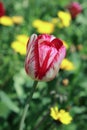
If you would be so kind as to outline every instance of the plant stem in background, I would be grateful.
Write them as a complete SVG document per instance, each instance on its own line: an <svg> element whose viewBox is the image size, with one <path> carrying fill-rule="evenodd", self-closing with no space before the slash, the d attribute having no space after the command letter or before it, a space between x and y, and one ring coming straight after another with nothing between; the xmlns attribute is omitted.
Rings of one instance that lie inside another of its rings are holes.
<svg viewBox="0 0 87 130"><path fill-rule="evenodd" d="M39 122L37 124L34 128L34 130L38 130L41 125L46 121L48 116L49 116L49 111L48 111L44 114L46 115L43 115Z"/></svg>
<svg viewBox="0 0 87 130"><path fill-rule="evenodd" d="M23 112L20 124L19 129L19 130L23 130L24 129L24 125L25 119L27 115L30 104L30 103L32 99L32 97L35 91L38 81L34 81L33 86L31 90L30 94L27 98L25 106Z"/></svg>

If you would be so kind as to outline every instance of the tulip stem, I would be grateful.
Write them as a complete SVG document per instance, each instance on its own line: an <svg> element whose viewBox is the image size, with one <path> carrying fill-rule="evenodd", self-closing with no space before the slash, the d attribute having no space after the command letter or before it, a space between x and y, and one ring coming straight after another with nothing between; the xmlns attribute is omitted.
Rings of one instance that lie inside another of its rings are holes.
<svg viewBox="0 0 87 130"><path fill-rule="evenodd" d="M23 130L24 128L24 123L25 125L24 121L25 123L25 119L27 115L30 104L31 101L35 90L37 85L38 81L34 81L33 86L31 90L30 95L27 96L26 102L23 112L22 117L20 123L19 130Z"/></svg>

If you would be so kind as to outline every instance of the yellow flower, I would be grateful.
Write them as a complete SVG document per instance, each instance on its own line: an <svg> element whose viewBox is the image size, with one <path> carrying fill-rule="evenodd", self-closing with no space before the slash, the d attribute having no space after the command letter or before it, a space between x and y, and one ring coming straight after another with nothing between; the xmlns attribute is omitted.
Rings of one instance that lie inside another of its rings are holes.
<svg viewBox="0 0 87 130"><path fill-rule="evenodd" d="M75 69L74 64L72 62L65 58L62 62L60 66L60 68L68 71L73 70Z"/></svg>
<svg viewBox="0 0 87 130"><path fill-rule="evenodd" d="M28 36L27 36L23 34L19 35L17 35L16 38L17 40L23 43L26 43L28 40Z"/></svg>
<svg viewBox="0 0 87 130"><path fill-rule="evenodd" d="M69 112L64 111L66 110L62 110L64 109L58 110L57 106L53 107L50 109L50 115L53 119L61 122L62 123L67 125L67 124L71 123L72 119L72 118L69 113Z"/></svg>
<svg viewBox="0 0 87 130"><path fill-rule="evenodd" d="M59 21L59 19L57 18L53 18L52 21L52 23L57 24Z"/></svg>
<svg viewBox="0 0 87 130"><path fill-rule="evenodd" d="M33 22L33 27L35 27L39 33L45 33L49 34L53 33L54 29L54 24L50 22L44 21L38 19Z"/></svg>
<svg viewBox="0 0 87 130"><path fill-rule="evenodd" d="M12 21L11 17L7 16L2 16L0 19L0 24L4 25L5 26L12 26L13 25L13 21Z"/></svg>
<svg viewBox="0 0 87 130"><path fill-rule="evenodd" d="M67 27L70 25L71 17L70 13L62 11L59 11L57 14L60 20L61 20L60 27L64 27L62 26Z"/></svg>
<svg viewBox="0 0 87 130"><path fill-rule="evenodd" d="M56 106L54 107L53 107L49 110L51 110L50 115L54 120L57 120L59 117L58 111L58 107Z"/></svg>
<svg viewBox="0 0 87 130"><path fill-rule="evenodd" d="M16 38L17 40L13 42L12 42L11 46L14 50L22 55L25 55L26 53L26 48L27 42L29 38L25 35L21 34L23 35L18 35Z"/></svg>
<svg viewBox="0 0 87 130"><path fill-rule="evenodd" d="M72 118L69 113L69 112L64 111L66 110L61 109L59 112L59 118L60 122L67 125L67 124L71 123Z"/></svg>
<svg viewBox="0 0 87 130"><path fill-rule="evenodd" d="M19 24L23 23L23 19L24 20L22 16L13 16L12 19L15 24Z"/></svg>
<svg viewBox="0 0 87 130"><path fill-rule="evenodd" d="M25 45L21 44L21 42L17 41L13 41L15 42L12 42L11 46L14 50L22 55L24 55L26 52Z"/></svg>
<svg viewBox="0 0 87 130"><path fill-rule="evenodd" d="M66 48L67 50L69 48L68 44L63 40L62 40L64 45Z"/></svg>

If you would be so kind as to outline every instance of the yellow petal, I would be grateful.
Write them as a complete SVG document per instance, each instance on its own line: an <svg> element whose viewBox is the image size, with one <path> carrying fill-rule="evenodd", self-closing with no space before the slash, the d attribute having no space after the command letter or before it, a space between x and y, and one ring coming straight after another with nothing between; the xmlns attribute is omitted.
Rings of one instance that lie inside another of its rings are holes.
<svg viewBox="0 0 87 130"><path fill-rule="evenodd" d="M66 48L67 50L69 48L68 44L63 40L62 39L63 43L63 44Z"/></svg>
<svg viewBox="0 0 87 130"><path fill-rule="evenodd" d="M62 62L60 66L60 68L68 71L76 69L75 68L75 67L73 63L67 59L65 58Z"/></svg>
<svg viewBox="0 0 87 130"><path fill-rule="evenodd" d="M38 27L42 25L42 21L38 19L37 19L35 20L34 20L32 24L34 28L35 27Z"/></svg>
<svg viewBox="0 0 87 130"><path fill-rule="evenodd" d="M67 124L71 123L72 119L72 118L69 113L70 112L66 112L64 109L58 110L58 107L56 105L54 108L53 106L50 110L50 115L53 119L61 122L62 123L67 125Z"/></svg>
<svg viewBox="0 0 87 130"><path fill-rule="evenodd" d="M39 20L35 20L33 23L33 27L37 28L37 31L40 33L45 33L49 34L53 33L54 29L54 24L50 22Z"/></svg>
<svg viewBox="0 0 87 130"><path fill-rule="evenodd" d="M13 16L12 19L15 24L19 24L23 23L24 20L22 16Z"/></svg>
<svg viewBox="0 0 87 130"><path fill-rule="evenodd" d="M56 107L52 107L50 110L50 115L54 120L58 120L58 107L54 106Z"/></svg>
<svg viewBox="0 0 87 130"><path fill-rule="evenodd" d="M26 45L25 45L18 41L13 41L15 42L12 42L11 46L14 50L22 55L25 55L26 53Z"/></svg>
<svg viewBox="0 0 87 130"><path fill-rule="evenodd" d="M57 14L60 19L62 24L63 24L64 27L68 27L70 24L71 20L71 16L69 12L59 11Z"/></svg>
<svg viewBox="0 0 87 130"><path fill-rule="evenodd" d="M5 26L12 26L13 25L13 21L12 21L11 17L7 16L2 16L0 19L0 24L4 25Z"/></svg>
<svg viewBox="0 0 87 130"><path fill-rule="evenodd" d="M16 38L18 41L26 45L27 41L28 41L29 37L24 34L19 34L21 35L17 35Z"/></svg>
<svg viewBox="0 0 87 130"><path fill-rule="evenodd" d="M69 113L69 112L64 111L66 110L60 110L60 119L59 119L61 123L66 124L66 125L70 123L71 123L72 119L72 118Z"/></svg>
<svg viewBox="0 0 87 130"><path fill-rule="evenodd" d="M57 18L53 18L51 22L55 24L57 24L59 21L59 19Z"/></svg>

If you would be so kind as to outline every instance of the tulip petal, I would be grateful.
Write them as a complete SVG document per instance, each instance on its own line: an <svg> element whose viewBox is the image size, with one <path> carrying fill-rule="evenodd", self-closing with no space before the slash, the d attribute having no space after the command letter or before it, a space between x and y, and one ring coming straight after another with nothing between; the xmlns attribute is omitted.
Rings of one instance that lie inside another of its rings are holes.
<svg viewBox="0 0 87 130"><path fill-rule="evenodd" d="M27 53L29 51L32 45L33 43L34 45L36 38L37 40L37 35L36 34L32 34L30 38L27 43Z"/></svg>
<svg viewBox="0 0 87 130"><path fill-rule="evenodd" d="M39 75L38 74L39 77L37 78L40 78L44 77L46 73L52 65L55 59L56 62L58 56L58 52L56 48L55 48L48 46L52 44L46 41L43 42L43 43L39 45L39 64L40 62L39 73L38 71ZM58 69L58 66L57 67Z"/></svg>
<svg viewBox="0 0 87 130"><path fill-rule="evenodd" d="M42 34L38 36L38 40L42 40L43 38L43 41L47 41L50 42L54 39L56 38L52 35L46 34Z"/></svg>
<svg viewBox="0 0 87 130"><path fill-rule="evenodd" d="M56 38L52 40L51 43L53 47L54 47L58 50L61 48L63 44L61 40L57 38Z"/></svg>
<svg viewBox="0 0 87 130"><path fill-rule="evenodd" d="M63 44L61 40L57 38L56 39L53 35L43 34L38 36L35 34L33 34L30 38L30 39L27 44L27 54L25 63L25 67L27 74L31 76L32 78L36 80L49 81L54 78L57 74L60 67L60 64L65 56L66 50L65 46L63 46Z"/></svg>
<svg viewBox="0 0 87 130"><path fill-rule="evenodd" d="M36 77L35 76L35 60L36 62L35 57L35 50L34 52L35 48L35 44L36 45L35 43L37 38L37 35L35 34L33 34L27 44L27 53L25 65L25 69L28 74L31 75L32 78Z"/></svg>

